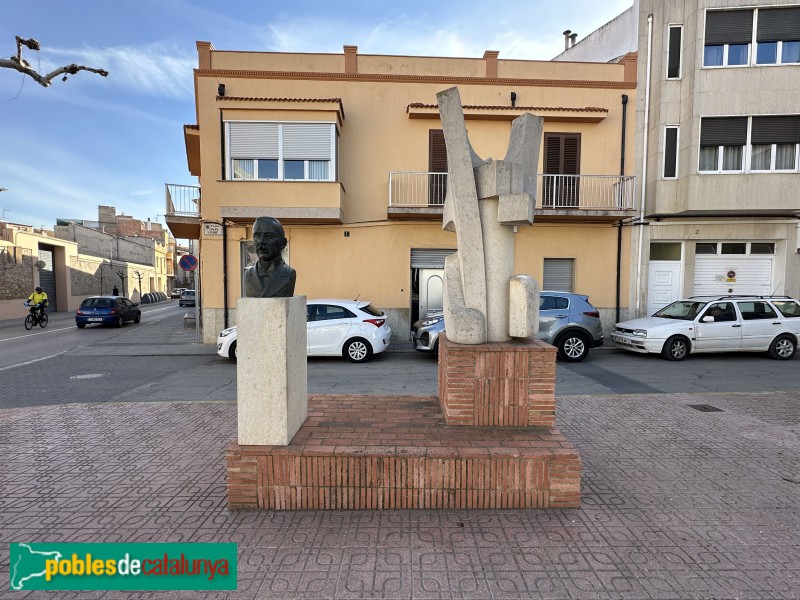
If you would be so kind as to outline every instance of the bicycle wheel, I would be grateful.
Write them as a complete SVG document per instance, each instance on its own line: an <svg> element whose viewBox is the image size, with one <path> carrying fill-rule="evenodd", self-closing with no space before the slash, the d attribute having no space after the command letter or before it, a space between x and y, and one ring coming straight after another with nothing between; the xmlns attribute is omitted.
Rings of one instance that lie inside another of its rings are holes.
<svg viewBox="0 0 800 600"><path fill-rule="evenodd" d="M28 330L32 329L34 325L34 316L29 314L25 319L25 329Z"/></svg>
<svg viewBox="0 0 800 600"><path fill-rule="evenodd" d="M48 313L44 313L40 316L39 323L40 327L44 328L48 324L49 318L47 314Z"/></svg>

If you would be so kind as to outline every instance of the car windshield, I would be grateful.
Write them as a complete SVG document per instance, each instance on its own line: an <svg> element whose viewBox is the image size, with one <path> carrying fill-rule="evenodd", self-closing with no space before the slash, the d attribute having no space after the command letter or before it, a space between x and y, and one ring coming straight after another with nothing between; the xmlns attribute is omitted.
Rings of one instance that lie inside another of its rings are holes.
<svg viewBox="0 0 800 600"><path fill-rule="evenodd" d="M699 301L677 301L664 307L651 316L655 317L684 320L693 320L699 313L707 303Z"/></svg>
<svg viewBox="0 0 800 600"><path fill-rule="evenodd" d="M108 298L88 298L82 302L81 306L85 308L112 308L112 299Z"/></svg>

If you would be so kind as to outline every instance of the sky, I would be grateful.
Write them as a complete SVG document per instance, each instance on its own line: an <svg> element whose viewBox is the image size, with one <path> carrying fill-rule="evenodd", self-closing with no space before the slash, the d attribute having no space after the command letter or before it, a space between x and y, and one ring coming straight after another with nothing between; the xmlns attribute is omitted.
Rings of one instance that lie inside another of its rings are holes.
<svg viewBox="0 0 800 600"><path fill-rule="evenodd" d="M577 31L579 40L630 7L633 0L572 0L568 3L532 1L491 2L470 0L384 2L380 0L274 2L267 0L240 0L235 3L210 0L31 0L4 3L0 25L0 58L16 55L15 36L37 39L42 47L38 53L24 49L23 55L40 74L73 63L109 70L108 78L82 71L46 88L13 69L0 69L0 189L0 219L50 229L58 218L97 220L97 205L114 205L120 213L164 223L165 183L198 185L199 181L188 172L182 125L196 123L193 95L193 70L197 65L196 41L208 41L221 50L342 53L343 45L356 45L362 54L442 56L481 58L485 50L499 50L501 59L549 60L564 50L563 30Z"/></svg>

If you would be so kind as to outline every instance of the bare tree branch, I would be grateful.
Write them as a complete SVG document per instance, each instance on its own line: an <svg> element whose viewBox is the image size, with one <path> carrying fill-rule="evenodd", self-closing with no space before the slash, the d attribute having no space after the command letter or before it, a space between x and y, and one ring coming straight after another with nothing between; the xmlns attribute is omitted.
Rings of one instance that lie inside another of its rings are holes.
<svg viewBox="0 0 800 600"><path fill-rule="evenodd" d="M29 76L44 87L49 87L54 79L63 74L63 80L67 80L67 75L73 75L81 71L86 71L95 73L104 77L108 77L108 72L104 70L76 64L72 64L58 68L45 75L38 73L22 55L22 47L24 46L32 50L36 51L40 50L40 45L38 41L32 38L26 39L15 36L16 40L17 52L16 56L5 58L0 58L0 68L11 68Z"/></svg>

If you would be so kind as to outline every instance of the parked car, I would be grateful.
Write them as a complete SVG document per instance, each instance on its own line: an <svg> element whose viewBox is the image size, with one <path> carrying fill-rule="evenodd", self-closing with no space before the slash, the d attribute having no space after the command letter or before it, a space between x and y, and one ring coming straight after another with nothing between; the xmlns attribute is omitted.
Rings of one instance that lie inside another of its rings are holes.
<svg viewBox="0 0 800 600"><path fill-rule="evenodd" d="M368 301L360 301L336 299L321 299L307 301L307 356L343 356L352 362L366 362L375 354L383 352L390 346L391 330L384 313L372 307ZM237 360L237 326L224 329L218 336L218 355L233 360Z"/></svg>
<svg viewBox="0 0 800 600"><path fill-rule="evenodd" d="M176 288L171 291L170 296L171 299L180 299L182 294L186 289L187 288Z"/></svg>
<svg viewBox="0 0 800 600"><path fill-rule="evenodd" d="M181 307L188 306L195 307L195 290L184 290L180 296L179 305Z"/></svg>
<svg viewBox="0 0 800 600"><path fill-rule="evenodd" d="M622 349L643 353L660 353L666 360L680 361L692 353L740 351L766 351L773 359L788 360L794 356L800 334L800 302L787 296L708 296L688 298L671 303L649 317L617 323L610 337L613 343Z"/></svg>
<svg viewBox="0 0 800 600"><path fill-rule="evenodd" d="M602 346L604 341L602 326L597 309L589 303L588 296L564 292L540 291L538 338L557 347L559 359L569 362L577 362L586 358L590 348ZM443 313L437 312L417 321L412 327L413 348L422 352L438 352L438 336L445 328Z"/></svg>
<svg viewBox="0 0 800 600"><path fill-rule="evenodd" d="M93 296L84 299L76 312L76 324L78 328L85 328L87 324L110 324L121 328L126 320L139 323L141 319L141 312L138 303L133 303L127 298L119 296Z"/></svg>

